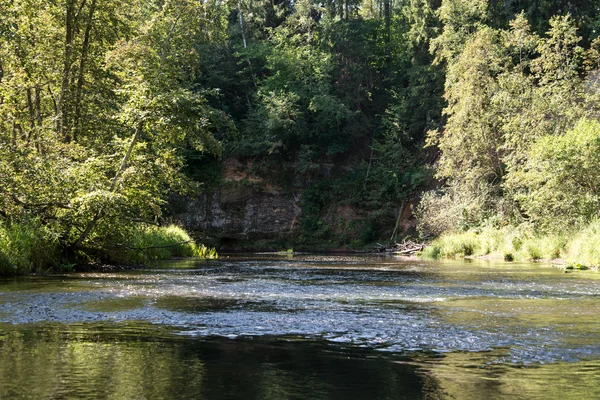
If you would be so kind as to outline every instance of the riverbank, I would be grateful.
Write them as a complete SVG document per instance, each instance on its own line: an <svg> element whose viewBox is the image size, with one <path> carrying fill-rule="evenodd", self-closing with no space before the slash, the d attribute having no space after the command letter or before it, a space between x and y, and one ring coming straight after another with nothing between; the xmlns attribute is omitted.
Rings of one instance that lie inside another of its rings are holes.
<svg viewBox="0 0 600 400"><path fill-rule="evenodd" d="M567 231L554 234L543 234L535 233L528 226L498 228L483 228L470 230L465 232L444 234L432 241L423 251L422 256L426 258L484 257L500 259L507 261L536 261L545 260L573 269L583 269L598 268L600 264L600 221L594 221L584 228L576 231Z"/></svg>
<svg viewBox="0 0 600 400"><path fill-rule="evenodd" d="M74 251L65 251L59 239L53 236L40 224L35 221L29 221L21 223L0 224L0 276L58 272L69 272L75 270L106 270L108 265L119 270L133 266L148 265L157 261L181 257L217 258L216 250L195 242L186 231L175 225L164 226L142 225L129 229L125 232L113 232L114 237L107 239L105 247L78 249Z"/></svg>

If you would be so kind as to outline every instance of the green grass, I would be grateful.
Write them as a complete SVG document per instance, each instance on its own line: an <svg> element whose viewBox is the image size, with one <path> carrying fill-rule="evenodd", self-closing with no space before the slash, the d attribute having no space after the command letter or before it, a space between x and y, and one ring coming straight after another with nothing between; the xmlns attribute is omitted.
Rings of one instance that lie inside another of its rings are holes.
<svg viewBox="0 0 600 400"><path fill-rule="evenodd" d="M600 267L600 220L596 220L573 236L567 245L568 257L568 262L574 265L581 265L589 267Z"/></svg>
<svg viewBox="0 0 600 400"><path fill-rule="evenodd" d="M566 236L562 235L546 235L542 236L533 234L527 226L498 229L486 228L460 233L445 234L436 239L424 249L423 256L429 258L446 258L472 256L476 257L489 256L490 258L501 259L508 261L554 259L565 257L569 254Z"/></svg>
<svg viewBox="0 0 600 400"><path fill-rule="evenodd" d="M498 229L488 228L458 233L445 234L436 239L424 249L422 256L428 258L445 258L475 256L487 256L508 261L544 260L561 259L566 265L576 269L600 268L600 220L595 220L582 229L576 231L557 234L549 234L541 235L532 233L531 229L526 226Z"/></svg>
<svg viewBox="0 0 600 400"><path fill-rule="evenodd" d="M140 225L127 230L125 234L120 235L120 240L109 248L99 250L96 256L103 261L109 263L128 265L148 265L160 260L182 257L218 258L216 249L196 244L186 231L174 225L162 227ZM36 220L10 224L0 223L0 275L19 275L37 272L62 271L70 271L75 264L73 260L66 259L61 251L58 241ZM87 256L81 257L77 261L97 261Z"/></svg>
<svg viewBox="0 0 600 400"><path fill-rule="evenodd" d="M58 267L60 264L59 250L57 241L52 239L51 237L37 221L28 221L20 223L6 224L0 223L0 275L10 275L25 274Z"/></svg>
<svg viewBox="0 0 600 400"><path fill-rule="evenodd" d="M120 264L137 265L150 264L159 260L163 260L180 257L218 258L215 248L209 248L201 244L198 246L185 230L175 225L170 225L165 227L147 226L136 226L129 231L126 238L126 243L115 247L112 251L108 252L108 262Z"/></svg>

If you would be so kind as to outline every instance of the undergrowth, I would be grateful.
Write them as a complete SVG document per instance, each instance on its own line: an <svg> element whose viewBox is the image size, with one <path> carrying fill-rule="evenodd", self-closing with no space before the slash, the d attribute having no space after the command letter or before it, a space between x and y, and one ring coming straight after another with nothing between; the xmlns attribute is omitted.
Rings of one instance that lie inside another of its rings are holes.
<svg viewBox="0 0 600 400"><path fill-rule="evenodd" d="M58 267L60 264L60 255L58 241L52 238L36 220L10 224L0 223L0 275L12 275L23 274Z"/></svg>

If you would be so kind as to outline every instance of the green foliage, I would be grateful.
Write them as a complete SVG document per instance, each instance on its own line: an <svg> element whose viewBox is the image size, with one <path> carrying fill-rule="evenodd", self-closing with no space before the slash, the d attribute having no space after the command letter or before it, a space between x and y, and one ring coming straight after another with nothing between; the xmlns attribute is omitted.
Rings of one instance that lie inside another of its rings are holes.
<svg viewBox="0 0 600 400"><path fill-rule="evenodd" d="M464 231L488 223L493 224L495 219L505 220L509 218L510 204L504 206L494 193L494 189L490 184L474 182L470 185L464 184L460 185L454 182L443 190L434 190L423 193L420 201L415 210L415 215L419 221L419 230L423 233L430 235L439 235L444 232L457 231ZM489 210L497 210L494 214Z"/></svg>
<svg viewBox="0 0 600 400"><path fill-rule="evenodd" d="M480 244L476 239L476 235L471 232L442 237L433 245L435 249L428 250L425 254L435 258L440 257L471 256L478 252L480 248Z"/></svg>
<svg viewBox="0 0 600 400"><path fill-rule="evenodd" d="M571 236L571 239L567 245L568 259L571 263L576 263L592 267L590 266L599 267L600 265L600 221L596 219L589 224L574 235Z"/></svg>
<svg viewBox="0 0 600 400"><path fill-rule="evenodd" d="M422 230L436 234L473 228L486 224L499 226L531 222L536 230L553 231L586 223L597 214L598 205L594 187L595 131L597 127L597 90L584 80L586 57L596 57L582 49L574 20L570 16L550 18L547 35L541 38L532 32L523 13L517 15L510 23L509 29L494 29L487 24L485 8L475 3L447 0L440 9L440 17L445 24L442 34L434 41L436 54L447 63L445 94L448 104L444 111L448 118L443 130L431 130L428 144L437 146L441 152L437 168L437 177L446 180L447 187L441 191L425 194L418 209ZM530 258L537 258L541 253L535 245L528 247ZM461 12L465 20L448 18ZM587 116L587 122L577 122Z"/></svg>
<svg viewBox="0 0 600 400"><path fill-rule="evenodd" d="M436 62L449 61L453 59L461 52L463 47L472 34L478 30L483 25L487 18L488 2L485 0L443 0L437 12L437 14L443 26L441 34L431 42L431 51L436 54Z"/></svg>
<svg viewBox="0 0 600 400"><path fill-rule="evenodd" d="M167 195L171 190L182 191L194 187L181 172L190 149L219 154L220 145L212 134L230 130L229 117L207 105L206 90L194 86L198 54L194 51L198 44L210 41L216 43L225 41L225 25L226 9L190 0L169 1L161 8L141 2L133 2L128 12L116 2L71 0L44 2L33 0L22 5L12 2L3 5L8 20L0 35L0 158L0 221L6 225L6 248L23 243L19 256L5 254L16 272L26 272L44 266L41 258L27 251L29 241L48 239L67 259L83 252L90 258L102 258L113 237L135 229L140 222L158 220ZM31 220L36 220L40 231L34 235L18 236L12 227L29 226ZM48 266L58 264L46 259ZM56 252L48 250L49 258Z"/></svg>
<svg viewBox="0 0 600 400"><path fill-rule="evenodd" d="M572 260L577 258L571 248L578 244L577 239L573 239L576 235L559 234L555 235L541 235L533 233L530 225L522 225L517 227L506 227L501 229L490 227L476 229L465 232L452 234L443 234L424 249L423 256L431 258L473 256L477 257L486 256L507 261L526 260L551 260L561 258Z"/></svg>
<svg viewBox="0 0 600 400"><path fill-rule="evenodd" d="M302 196L301 203L302 213L300 219L300 227L302 232L308 237L316 239L323 239L327 236L329 229L326 222L322 219L323 211L330 203L330 193L326 186L326 182L323 181L310 187L309 189L305 190Z"/></svg>
<svg viewBox="0 0 600 400"><path fill-rule="evenodd" d="M433 243L426 246L421 253L421 257L425 259L438 259L442 257L441 252L441 247L438 245Z"/></svg>
<svg viewBox="0 0 600 400"><path fill-rule="evenodd" d="M600 151L600 122L593 120L581 120L573 129L560 136L550 136L542 137L532 145L525 164L522 170L512 175L509 184L519 188L516 197L531 221L544 229L562 229L566 226L583 225L598 216L598 205L600 200L598 193L600 186L600 164L597 156Z"/></svg>
<svg viewBox="0 0 600 400"><path fill-rule="evenodd" d="M430 233L530 224L534 232L559 230L558 218L568 226L584 225L597 216L595 133L599 108L596 70L600 64L600 46L595 31L599 22L597 2L567 1L408 0L403 2L314 0L233 2L186 0L158 2L130 1L126 7L114 0L25 0L0 3L0 221L8 227L35 220L66 257L83 253L92 259L147 223L160 223L166 199L171 192L188 193L221 185L220 153L244 159L265 182L280 184L287 191L302 192L301 236L334 242L344 240L372 241L390 233L400 206L413 200L420 189L431 186L431 163L446 187L425 194L417 209L423 229ZM523 239L518 248L533 258L546 250ZM347 220L333 221L331 210L342 207L351 210ZM452 245L461 252L487 251Z"/></svg>

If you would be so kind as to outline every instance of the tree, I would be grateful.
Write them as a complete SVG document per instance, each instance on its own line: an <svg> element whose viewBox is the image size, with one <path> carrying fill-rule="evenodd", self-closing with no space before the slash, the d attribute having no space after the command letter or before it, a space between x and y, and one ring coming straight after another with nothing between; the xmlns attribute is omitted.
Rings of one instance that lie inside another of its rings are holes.
<svg viewBox="0 0 600 400"><path fill-rule="evenodd" d="M445 180L450 188L440 194L432 193L426 196L420 211L423 216L432 215L431 210L446 210L445 228L467 228L491 219L501 224L514 223L530 219L540 227L547 227L547 223L531 214L531 208L524 209L523 193L532 175L525 172L531 170L530 159L536 152L531 149L537 143L553 143L551 138L560 136L574 127L578 120L584 117L597 118L597 94L587 89L583 79L586 63L584 50L580 47L574 20L568 16L552 18L547 36L541 38L532 33L523 14L519 14L511 23L509 30L495 30L486 25L474 25L469 17L465 23L477 29L464 40L454 40L458 27L444 31L436 43L460 49L457 53L447 47L437 47L448 66L444 95L448 102L445 112L448 118L443 131L431 131L430 144L437 144L441 152L436 175ZM451 40L442 37L449 31Z"/></svg>
<svg viewBox="0 0 600 400"><path fill-rule="evenodd" d="M600 122L594 120L582 119L570 130L561 135L548 135L540 138L529 148L527 160L523 168L511 176L509 183L515 187L515 197L531 222L542 230L564 230L565 226L580 227L599 216L600 204L600 162L597 156L600 151Z"/></svg>
<svg viewBox="0 0 600 400"><path fill-rule="evenodd" d="M157 222L168 191L186 188L186 179L182 173L184 148L219 153L220 146L212 134L219 129L231 129L227 116L207 105L204 89L194 86L199 54L193 50L197 42L225 40L226 36L217 24L208 29L215 16L214 4L188 0L173 0L156 9L137 6L134 12L149 17L144 24L137 19L121 32L120 40L100 49L92 37L94 15L108 15L92 0L68 1L64 4L66 39L59 35L51 38L65 45L63 55L44 60L60 79L52 80L42 87L55 107L53 117L42 115L44 129L34 142L16 128L27 124L27 116L19 113L20 107L38 102L22 95L22 82L34 82L46 73L37 64L39 59L28 54L7 51L11 64L6 64L10 79L2 82L3 96L16 100L4 104L3 114L13 115L13 135L3 135L0 142L0 174L3 182L0 188L0 215L9 222L36 217L68 254L79 250L94 256L108 250L113 245L127 241L127 231L136 224ZM110 100L96 106L105 117L95 121L84 114L84 83L94 81ZM86 66L93 48L95 62L103 56L108 62L89 76ZM22 24L32 15L15 12L14 17ZM80 30L74 25L86 22L83 36L75 37ZM39 26L54 29L55 20L50 19ZM34 52L40 48L32 46L23 50ZM21 36L13 36L11 41L26 40ZM88 14L81 21L77 20L86 9ZM107 87L107 82L116 84L116 88ZM92 136L99 129L101 134Z"/></svg>

